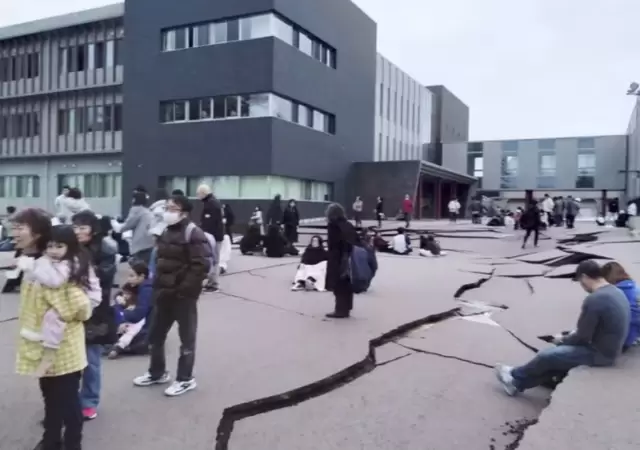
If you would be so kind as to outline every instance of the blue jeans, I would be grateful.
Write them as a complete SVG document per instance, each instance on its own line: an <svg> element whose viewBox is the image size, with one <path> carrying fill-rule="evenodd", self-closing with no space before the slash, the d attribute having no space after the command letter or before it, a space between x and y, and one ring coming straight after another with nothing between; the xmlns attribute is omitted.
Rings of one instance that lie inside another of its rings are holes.
<svg viewBox="0 0 640 450"><path fill-rule="evenodd" d="M585 365L590 366L594 364L594 351L588 347L567 345L561 345L540 351L533 359L526 364L522 366L514 368L511 374L514 381L514 385L521 391L538 386L552 379L553 377L566 375L568 371L576 367Z"/></svg>
<svg viewBox="0 0 640 450"><path fill-rule="evenodd" d="M81 404L83 409L90 408L97 408L100 402L101 380L101 365L103 349L102 345L86 345L88 365L83 371L82 382L80 393Z"/></svg>

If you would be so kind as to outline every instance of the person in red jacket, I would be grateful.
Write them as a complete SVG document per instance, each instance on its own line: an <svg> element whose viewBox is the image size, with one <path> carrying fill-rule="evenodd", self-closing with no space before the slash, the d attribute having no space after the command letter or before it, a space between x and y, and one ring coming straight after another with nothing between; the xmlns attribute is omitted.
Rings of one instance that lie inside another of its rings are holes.
<svg viewBox="0 0 640 450"><path fill-rule="evenodd" d="M402 210L404 217L404 219L406 223L405 228L409 228L412 215L413 211L413 201L411 200L409 195L407 194L404 199L402 203Z"/></svg>

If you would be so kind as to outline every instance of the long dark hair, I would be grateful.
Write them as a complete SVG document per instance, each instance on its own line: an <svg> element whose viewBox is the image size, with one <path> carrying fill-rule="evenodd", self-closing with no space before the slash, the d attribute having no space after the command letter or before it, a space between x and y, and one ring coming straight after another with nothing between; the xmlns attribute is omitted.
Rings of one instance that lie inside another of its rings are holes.
<svg viewBox="0 0 640 450"><path fill-rule="evenodd" d="M70 268L70 274L69 281L80 286L87 288L89 287L90 256L87 250L82 247L78 241L72 226L66 225L60 225L52 227L49 243L56 243L66 245L67 251L61 260L69 262Z"/></svg>

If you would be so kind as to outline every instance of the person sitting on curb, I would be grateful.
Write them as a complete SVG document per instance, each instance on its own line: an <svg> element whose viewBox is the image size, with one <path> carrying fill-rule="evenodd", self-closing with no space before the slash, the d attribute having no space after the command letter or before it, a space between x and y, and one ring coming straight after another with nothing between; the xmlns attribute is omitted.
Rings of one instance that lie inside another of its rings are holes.
<svg viewBox="0 0 640 450"><path fill-rule="evenodd" d="M513 396L523 391L546 383L558 376L562 377L572 369L579 366L612 366L620 354L629 330L630 310L628 302L621 290L610 284L604 279L601 267L594 260L585 260L577 266L575 278L588 294L583 303L576 330L563 336L556 336L553 343L558 346L542 350L530 361L523 366L515 367L499 364L495 367L497 377L508 395Z"/></svg>
<svg viewBox="0 0 640 450"><path fill-rule="evenodd" d="M389 246L394 254L403 255L409 255L412 251L410 238L406 233L406 229L400 226L397 230L397 235L393 237L393 238Z"/></svg>

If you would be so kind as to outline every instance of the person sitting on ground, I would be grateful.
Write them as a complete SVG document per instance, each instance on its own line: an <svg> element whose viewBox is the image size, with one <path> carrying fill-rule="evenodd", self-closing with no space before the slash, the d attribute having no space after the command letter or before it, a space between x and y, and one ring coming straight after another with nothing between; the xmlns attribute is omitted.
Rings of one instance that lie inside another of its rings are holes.
<svg viewBox="0 0 640 450"><path fill-rule="evenodd" d="M326 268L328 255L324 247L323 239L320 236L316 235L311 238L311 242L306 248L301 258L301 262L295 275L291 290L295 291L304 290L315 290L321 292L325 291Z"/></svg>
<svg viewBox="0 0 640 450"><path fill-rule="evenodd" d="M420 236L420 250L419 252L420 256L430 257L433 256L438 257L446 255L446 252L442 251L439 243L432 234L428 233L426 235Z"/></svg>
<svg viewBox="0 0 640 450"><path fill-rule="evenodd" d="M143 261L135 260L129 266L126 283L123 287L122 292L116 296L116 304L114 308L118 330L119 339L109 352L108 357L113 360L123 354L146 354L148 347L148 331L150 324L150 316L152 309L152 280L149 275L149 268Z"/></svg>
<svg viewBox="0 0 640 450"><path fill-rule="evenodd" d="M289 243L286 240L283 234L279 225L270 225L268 229L267 234L264 239L264 244L266 256L272 258L280 258L285 256L286 252L285 250Z"/></svg>
<svg viewBox="0 0 640 450"><path fill-rule="evenodd" d="M603 277L610 283L614 285L624 293L630 306L630 319L629 330L623 346L623 351L628 350L631 346L640 344L640 307L638 300L639 291L635 282L618 262L612 261L603 265L602 270Z"/></svg>
<svg viewBox="0 0 640 450"><path fill-rule="evenodd" d="M242 255L246 255L263 254L263 238L264 238L261 234L261 230L260 225L256 224L250 224L245 234L242 238L239 245L240 249Z"/></svg>
<svg viewBox="0 0 640 450"><path fill-rule="evenodd" d="M411 243L409 236L407 235L404 227L399 227L397 230L397 235L393 237L392 241L389 245L392 251L392 253L400 255L407 255L412 252Z"/></svg>
<svg viewBox="0 0 640 450"><path fill-rule="evenodd" d="M394 253L390 246L390 243L381 236L380 232L376 229L372 229L373 233L372 244L375 250L379 252L388 253Z"/></svg>
<svg viewBox="0 0 640 450"><path fill-rule="evenodd" d="M621 351L629 332L630 314L629 303L622 291L607 282L598 263L592 260L585 260L577 266L575 278L588 294L583 303L576 330L564 336L556 336L553 341L558 346L541 350L530 362L516 368L500 364L496 366L496 375L508 395L513 396L520 392L546 383L558 376L563 376L576 366L613 366Z"/></svg>

